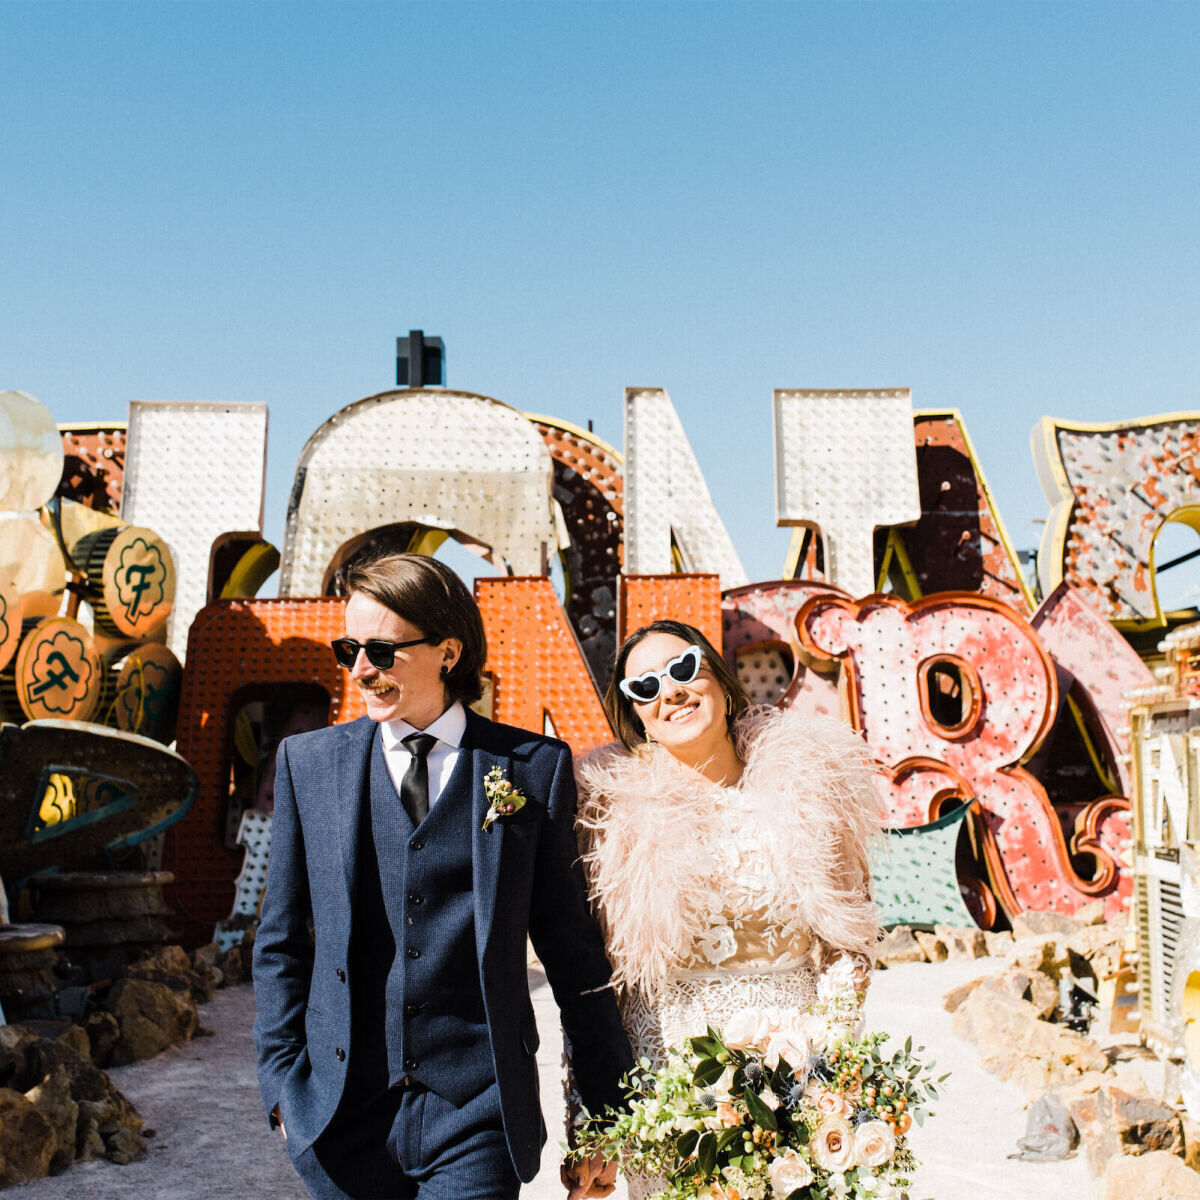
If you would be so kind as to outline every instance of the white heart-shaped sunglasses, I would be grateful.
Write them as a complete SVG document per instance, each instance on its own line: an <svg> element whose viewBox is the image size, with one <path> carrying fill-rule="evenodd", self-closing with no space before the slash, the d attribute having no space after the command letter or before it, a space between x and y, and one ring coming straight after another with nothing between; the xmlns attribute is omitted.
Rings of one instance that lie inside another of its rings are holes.
<svg viewBox="0 0 1200 1200"><path fill-rule="evenodd" d="M666 663L661 671L649 671L637 677L619 680L619 688L629 699L637 703L649 703L660 695L664 683L689 684L697 677L702 665L702 652L698 645L693 644Z"/></svg>

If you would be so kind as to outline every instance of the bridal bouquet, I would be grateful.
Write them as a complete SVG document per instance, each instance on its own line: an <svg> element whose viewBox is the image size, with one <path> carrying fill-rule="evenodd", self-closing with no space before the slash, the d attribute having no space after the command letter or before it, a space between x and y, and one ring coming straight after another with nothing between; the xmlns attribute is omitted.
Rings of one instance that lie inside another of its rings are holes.
<svg viewBox="0 0 1200 1200"><path fill-rule="evenodd" d="M655 1074L646 1058L626 1079L630 1109L596 1118L585 1114L576 1130L574 1153L581 1159L599 1153L622 1161L625 1171L666 1177L666 1184L655 1200L907 1200L911 1174L917 1164L904 1137L914 1120L920 1125L945 1075L934 1081L931 1067L915 1060L910 1037L903 1049L887 1057L881 1048L888 1034L854 1035L844 1002L803 1016L796 1011L747 1009L734 1016L721 1031L712 1028L670 1053L667 1065Z"/></svg>

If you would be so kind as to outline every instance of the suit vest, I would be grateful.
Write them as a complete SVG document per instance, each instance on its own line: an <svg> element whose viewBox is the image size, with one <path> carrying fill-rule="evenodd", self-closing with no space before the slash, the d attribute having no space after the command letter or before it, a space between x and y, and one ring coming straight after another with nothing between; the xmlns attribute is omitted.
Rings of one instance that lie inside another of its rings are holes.
<svg viewBox="0 0 1200 1200"><path fill-rule="evenodd" d="M416 828L402 805L387 767L379 729L372 742L368 789L359 829L358 876L350 949L352 1014L351 1057L347 1090L367 1100L410 1076L460 1107L496 1080L479 973L475 935L472 850L471 754L464 749L442 793Z"/></svg>

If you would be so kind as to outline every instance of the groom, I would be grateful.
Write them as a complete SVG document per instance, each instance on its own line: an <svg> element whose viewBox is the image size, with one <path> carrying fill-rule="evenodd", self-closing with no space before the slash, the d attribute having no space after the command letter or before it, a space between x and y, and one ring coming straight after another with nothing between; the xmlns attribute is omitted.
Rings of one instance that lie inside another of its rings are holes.
<svg viewBox="0 0 1200 1200"><path fill-rule="evenodd" d="M537 1170L544 1140L535 1056L539 1038L527 986L526 935L531 938L557 1001L582 1102L593 1112L620 1101L618 1081L633 1061L612 994L602 938L588 910L573 829L576 796L569 749L560 742L485 720L465 706L479 698L486 645L479 610L458 575L431 557L397 553L350 569L344 636L333 651L365 698L366 718L284 740L278 751L271 857L254 958L258 1075L270 1121L282 1130L296 1168L312 1196L434 1200L512 1200ZM584 1171L572 1196L607 1193L608 1173L589 1191L593 1171Z"/></svg>

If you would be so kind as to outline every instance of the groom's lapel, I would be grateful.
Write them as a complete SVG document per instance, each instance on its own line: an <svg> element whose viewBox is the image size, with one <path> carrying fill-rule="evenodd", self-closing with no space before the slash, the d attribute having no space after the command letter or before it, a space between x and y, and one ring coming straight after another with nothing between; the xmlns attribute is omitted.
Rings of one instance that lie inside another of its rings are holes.
<svg viewBox="0 0 1200 1200"><path fill-rule="evenodd" d="M489 805L484 788L485 778L492 767L498 766L507 773L511 762L506 755L490 749L488 734L491 723L467 710L467 725L462 744L463 751L470 754L470 773L463 772L469 786L472 827L473 890L477 948L481 968L483 952L490 934L498 898L501 851L504 839L504 825L500 822L485 831L484 824Z"/></svg>
<svg viewBox="0 0 1200 1200"><path fill-rule="evenodd" d="M359 849L359 834L362 806L373 742L378 733L378 724L365 718L343 726L345 734L336 744L332 766L333 787L329 790L329 801L334 807L333 822L337 829L343 867L351 903L354 899L357 878Z"/></svg>

